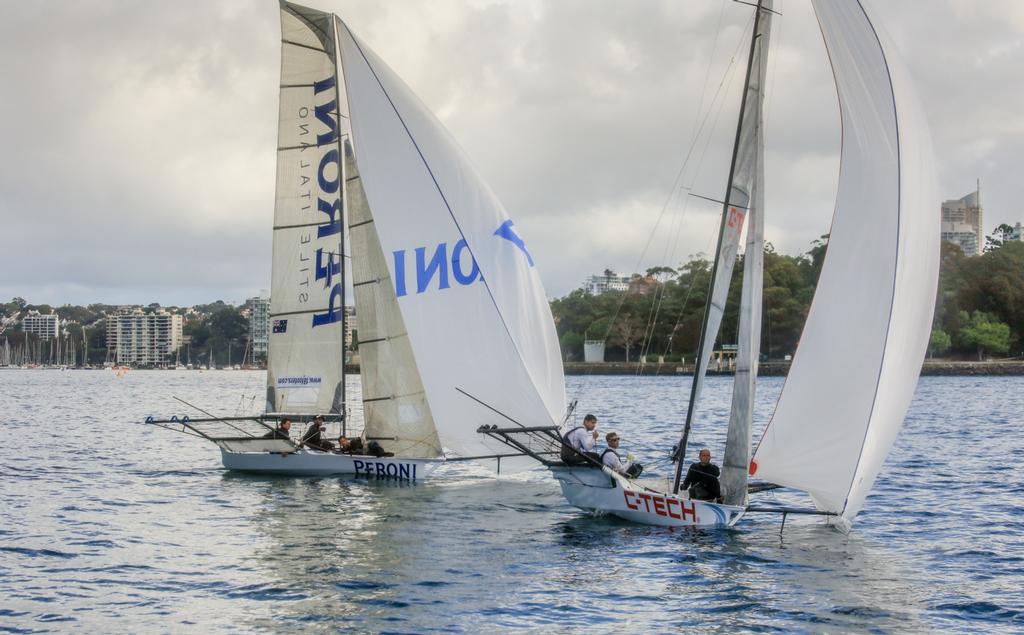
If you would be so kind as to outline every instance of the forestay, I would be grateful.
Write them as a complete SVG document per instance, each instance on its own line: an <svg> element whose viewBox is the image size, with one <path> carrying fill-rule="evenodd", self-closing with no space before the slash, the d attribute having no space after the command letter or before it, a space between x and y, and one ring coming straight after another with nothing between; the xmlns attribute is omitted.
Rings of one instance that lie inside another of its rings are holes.
<svg viewBox="0 0 1024 635"><path fill-rule="evenodd" d="M442 445L462 454L473 456L509 450L475 432L479 425L548 425L560 422L566 408L563 370L552 316L530 249L497 199L476 173L447 131L389 68L339 20L341 53L357 166L415 360Z"/></svg>
<svg viewBox="0 0 1024 635"><path fill-rule="evenodd" d="M706 304L686 417L680 446L685 454L689 433L698 411L704 380L723 317L744 223L748 218L755 186L754 182L763 152L760 126L763 97L761 91L770 25L770 3L767 11L759 8L755 18L750 53L725 201L723 207L709 298ZM741 411L738 420L735 413L731 415L729 439L726 450L728 459L745 450L741 449L743 431L736 427L750 416ZM737 380L734 390L734 406L751 402L753 393L753 381L744 383ZM680 487L686 456L679 455L676 466L675 488ZM746 328L753 326L749 321L751 290L744 286ZM734 472L730 480L732 486L745 494L745 479ZM749 237L759 242L758 233ZM744 363L744 370L749 371L750 363ZM748 355L752 352L745 348L744 353ZM758 261L746 267L756 266ZM747 271L753 276L757 272Z"/></svg>
<svg viewBox="0 0 1024 635"><path fill-rule="evenodd" d="M905 71L885 33L871 23L861 2L846 0L812 0L835 73L843 130L843 140L838 197L827 254L801 341L775 413L755 453L751 469L758 477L808 491L819 509L839 513L847 523L858 513L900 428L914 390L928 340L937 283L939 239L939 205L928 130Z"/></svg>
<svg viewBox="0 0 1024 635"><path fill-rule="evenodd" d="M267 411L299 413L342 412L343 346L342 177L334 37L330 14L281 3L282 50L271 295L271 333L268 341Z"/></svg>

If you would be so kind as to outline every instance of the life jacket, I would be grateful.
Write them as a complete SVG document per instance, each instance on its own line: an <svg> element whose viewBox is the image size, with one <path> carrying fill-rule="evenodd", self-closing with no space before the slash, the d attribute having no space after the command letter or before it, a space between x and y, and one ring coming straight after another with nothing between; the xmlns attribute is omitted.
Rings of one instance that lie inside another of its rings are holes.
<svg viewBox="0 0 1024 635"><path fill-rule="evenodd" d="M613 453L616 457L620 459L620 465L621 463L621 458L618 454L617 451L611 448L606 448L600 456L601 465L605 465L604 458L609 453Z"/></svg>
<svg viewBox="0 0 1024 635"><path fill-rule="evenodd" d="M571 445L569 441L569 438L576 430L583 429L583 426L578 426L571 429L566 433L562 437L561 458L564 463L573 463L580 462L580 457Z"/></svg>

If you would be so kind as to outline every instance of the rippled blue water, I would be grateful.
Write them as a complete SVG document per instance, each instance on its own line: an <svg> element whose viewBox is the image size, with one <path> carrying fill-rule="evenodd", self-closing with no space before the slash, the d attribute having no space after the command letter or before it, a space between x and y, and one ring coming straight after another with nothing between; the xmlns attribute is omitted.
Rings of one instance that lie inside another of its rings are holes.
<svg viewBox="0 0 1024 635"><path fill-rule="evenodd" d="M0 631L167 632L201 626L204 632L305 631L471 631L510 630L611 632L862 631L1024 631L1024 437L1021 433L1024 378L923 378L897 445L851 535L843 535L810 518L790 518L781 537L777 518L749 518L736 530L675 531L589 517L566 505L555 483L541 471L496 478L469 464L449 464L431 482L411 485L346 478L261 478L225 473L216 450L199 440L137 424L146 414L187 413L174 394L224 415L258 405L264 375L254 372L131 372L121 378L108 371L0 371L0 408L4 427L0 487ZM667 449L677 434L685 381L669 377L569 377L581 411L595 411L654 472L668 469ZM730 381L712 377L707 384L708 421L696 430L694 445L709 444L720 457ZM768 417L782 380L762 381L757 416ZM796 495L781 494L777 500L806 503Z"/></svg>

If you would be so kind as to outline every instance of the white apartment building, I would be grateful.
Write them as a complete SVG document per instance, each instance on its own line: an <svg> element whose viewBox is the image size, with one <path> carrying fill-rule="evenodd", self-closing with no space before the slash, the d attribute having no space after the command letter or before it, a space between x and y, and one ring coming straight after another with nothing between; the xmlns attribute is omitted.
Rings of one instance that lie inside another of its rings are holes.
<svg viewBox="0 0 1024 635"><path fill-rule="evenodd" d="M942 203L941 210L941 236L943 240L959 245L967 256L979 255L984 247L983 209L980 203L980 183L976 191L956 200L949 200Z"/></svg>
<svg viewBox="0 0 1024 635"><path fill-rule="evenodd" d="M55 313L45 314L41 314L37 311L31 310L22 320L22 330L27 333L33 334L42 339L50 339L58 337L60 332L59 318Z"/></svg>
<svg viewBox="0 0 1024 635"><path fill-rule="evenodd" d="M116 314L107 314L107 342L108 350L112 351L114 361L119 365L154 366L164 365L172 361L172 357L182 344L182 316L169 313L163 310L152 313L145 313L139 308L120 308Z"/></svg>
<svg viewBox="0 0 1024 635"><path fill-rule="evenodd" d="M261 359L266 360L267 356L270 330L270 298L256 296L249 299L246 303L251 311L249 321L249 330L252 343L252 351L254 359Z"/></svg>
<svg viewBox="0 0 1024 635"><path fill-rule="evenodd" d="M593 275L587 278L582 288L593 295L600 295L609 291L628 291L632 276L619 276L614 274L610 276L602 275Z"/></svg>
<svg viewBox="0 0 1024 635"><path fill-rule="evenodd" d="M22 318L22 330L32 334L42 340L47 340L55 338L60 335L60 321L55 313L44 314L37 311L29 311L29 314Z"/></svg>

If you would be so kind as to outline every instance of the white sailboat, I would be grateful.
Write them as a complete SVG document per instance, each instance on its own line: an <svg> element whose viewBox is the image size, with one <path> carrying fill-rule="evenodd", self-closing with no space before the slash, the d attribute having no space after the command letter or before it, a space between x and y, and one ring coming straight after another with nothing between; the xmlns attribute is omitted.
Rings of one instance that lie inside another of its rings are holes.
<svg viewBox="0 0 1024 635"><path fill-rule="evenodd" d="M393 457L351 456L302 447L292 439L260 439L266 428L249 431L246 417L162 420L149 423L181 428L218 444L225 467L252 472L298 474L343 474L421 478L444 459L443 448L466 458L496 461L504 471L521 465L506 445L476 433L478 426L513 420L551 426L563 420L566 403L560 351L550 309L533 258L511 219L446 130L387 65L335 15L281 1L282 55L266 413L258 418L261 425L287 418L299 424L320 413L347 433L380 443ZM344 378L345 280L349 257L358 324L364 428L353 430ZM204 426L229 424L233 434L214 434Z"/></svg>
<svg viewBox="0 0 1024 635"><path fill-rule="evenodd" d="M764 216L762 102L773 1L757 2L747 73L713 273L680 453L684 458L689 432L699 410L702 383L721 320L743 224L747 230L736 377L721 480L723 504L691 500L679 489L684 460L679 459L673 482L636 482L604 469L551 467L568 501L578 507L653 525L731 525L751 511L799 512L804 510L751 507L748 500L748 474L809 493L816 510L846 530L857 515L897 435L914 391L930 332L938 274L939 238L937 192L929 133L907 73L885 31L871 21L863 0L812 0L829 55L837 87L843 131L840 178L828 250L800 343L774 414L751 458L752 407L759 351Z"/></svg>

